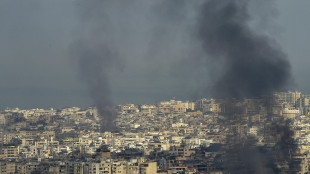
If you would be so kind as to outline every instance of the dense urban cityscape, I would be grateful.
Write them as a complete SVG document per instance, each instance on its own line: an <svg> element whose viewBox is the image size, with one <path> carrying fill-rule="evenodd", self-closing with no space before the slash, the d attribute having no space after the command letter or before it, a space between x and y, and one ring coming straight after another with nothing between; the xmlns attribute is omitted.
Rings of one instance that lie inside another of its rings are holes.
<svg viewBox="0 0 310 174"><path fill-rule="evenodd" d="M310 19L309 0L200 0L196 1L138 0L123 1L119 0L32 0L22 1L0 0L0 130L0 174L310 174L310 84L307 72L309 63Z"/></svg>
<svg viewBox="0 0 310 174"><path fill-rule="evenodd" d="M270 121L266 116L268 112L261 99L240 99L235 101L239 105L238 114L235 110L233 115L242 115L242 121L226 123L229 118L234 116L230 114L229 107L221 100L203 98L196 101L180 101L176 100L162 101L154 105L143 105L126 104L115 107L118 113L115 122L117 129L112 131L101 131L100 118L95 107L82 109L77 107L58 109L28 109L8 108L1 112L0 116L1 132L1 159L0 164L2 173L77 173L92 174L107 173L114 174L163 173L201 173L216 174L225 173L225 156L227 144L227 137L253 137L255 141L255 147L266 149L276 149L276 142L267 140L272 133L266 133L266 128ZM308 173L310 168L310 133L310 96L295 92L275 92L272 98L276 101L271 105L272 119L284 119L293 132L293 138L297 148L290 152L295 168L290 167L282 160L277 160L277 167L280 173Z"/></svg>

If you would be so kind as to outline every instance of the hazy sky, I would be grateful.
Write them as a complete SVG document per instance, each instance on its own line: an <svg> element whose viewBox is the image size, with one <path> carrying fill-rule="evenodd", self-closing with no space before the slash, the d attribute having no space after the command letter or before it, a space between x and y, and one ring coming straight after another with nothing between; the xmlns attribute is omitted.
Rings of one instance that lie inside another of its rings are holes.
<svg viewBox="0 0 310 174"><path fill-rule="evenodd" d="M80 5L77 0L0 0L0 61L0 108L11 107L31 108L40 107L46 108L51 107L59 108L69 106L87 106L93 104L86 84L81 82L75 62L70 51L70 47L79 37L81 30L81 14L79 10ZM130 24L124 28L130 30L131 36L126 36L125 42L117 42L114 44L122 44L122 54L129 54L121 59L120 66L110 74L111 95L115 103L153 103L160 100L175 97L179 99L191 99L204 95L204 92L196 92L201 84L206 85L204 81L208 78L207 70L201 69L192 73L191 68L195 67L195 63L183 62L182 56L196 56L191 52L187 52L186 45L192 45L192 43L186 43L186 36L182 35L189 24L183 22L177 17L166 16L163 9L163 17L172 18L162 21L153 17L138 16L145 11L138 4L130 5L132 9L137 9L137 16L132 12L128 12L130 19L139 19L140 23ZM264 20L256 22L261 24L256 29L269 34L273 37L287 54L292 66L293 74L295 79L296 89L306 93L310 93L310 80L308 76L310 51L309 46L310 39L309 0L277 0L275 6L277 10L275 17L266 24ZM148 40L144 39L148 34L148 28L157 28L160 33L151 35L157 39L151 39L159 50L167 50L163 53L152 50L144 51L149 48L143 46ZM172 41L165 43L160 43L162 36L164 41ZM119 21L123 26L128 21ZM130 41L140 43L133 46ZM160 35L161 31L165 32L165 35ZM140 27L136 32L135 26ZM115 10L112 14L119 14ZM169 19L176 22L169 23ZM150 23L147 19L152 19ZM161 29L161 25L166 26ZM175 55L171 53L180 53Z"/></svg>

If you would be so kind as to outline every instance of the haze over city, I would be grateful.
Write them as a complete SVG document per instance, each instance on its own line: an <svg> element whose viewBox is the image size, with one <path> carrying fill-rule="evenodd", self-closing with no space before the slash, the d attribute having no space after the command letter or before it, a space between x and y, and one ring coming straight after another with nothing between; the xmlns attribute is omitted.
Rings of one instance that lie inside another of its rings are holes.
<svg viewBox="0 0 310 174"><path fill-rule="evenodd" d="M112 0L32 0L24 1L2 0L0 4L0 80L0 173L99 174L250 174L308 174L310 169L310 82L308 78L310 26L308 20L310 2L305 0L199 0L195 1L183 0Z"/></svg>
<svg viewBox="0 0 310 174"><path fill-rule="evenodd" d="M0 4L0 20L1 24L0 33L0 57L1 63L0 71L1 79L0 94L1 98L0 103L1 108L12 107L31 108L40 107L47 108L51 107L60 108L68 106L87 106L95 104L90 96L89 87L80 77L77 62L72 57L72 46L80 37L81 32L89 32L94 29L86 26L82 12L86 4L76 0L64 1L60 0L50 1L18 1L2 0ZM150 7L147 3L142 6L138 4L128 4L128 11L111 11L111 16L106 17L116 27L116 32L110 27L107 31L121 37L115 38L115 44L119 44L121 58L115 66L109 70L110 96L115 104L130 103L152 103L172 98L192 100L202 97L207 97L211 95L207 89L212 87L212 82L209 77L209 68L206 63L197 62L195 57L201 54L200 50L195 48L196 41L190 33L195 23L194 18L196 6L175 4L171 2L159 7ZM308 9L310 2L306 0L277 0L265 7L253 4L249 11L252 15L251 24L255 31L272 36L291 63L294 82L290 89L299 90L305 93L310 93L310 85L307 74L308 65L310 61L308 47L310 38L309 34L310 22L306 19L310 14ZM170 11L162 6L184 8L180 10ZM117 29L117 27L123 27L124 31ZM261 9L267 13L261 13Z"/></svg>

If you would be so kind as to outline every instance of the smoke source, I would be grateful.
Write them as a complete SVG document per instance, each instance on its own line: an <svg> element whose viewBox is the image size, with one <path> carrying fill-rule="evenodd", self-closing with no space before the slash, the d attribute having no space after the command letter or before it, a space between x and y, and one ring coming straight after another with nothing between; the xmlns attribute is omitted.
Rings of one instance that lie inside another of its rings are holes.
<svg viewBox="0 0 310 174"><path fill-rule="evenodd" d="M208 0L203 3L198 24L199 38L205 51L208 55L208 61L218 69L211 69L216 72L212 92L214 97L225 99L222 104L226 106L226 113L227 117L223 124L229 131L234 133L226 138L226 147L225 168L228 173L279 173L285 171L280 169L279 164L287 163L288 167L287 171L292 171L292 163L290 153L294 152L295 148L291 132L286 122L281 118L270 112L275 105L273 99L265 98L274 92L287 88L291 79L290 65L286 58L286 56L275 44L269 37L257 34L251 30L250 24L251 18L249 11L250 3L254 2L258 4L267 3L271 5L271 1L225 0ZM257 146L258 140L245 134L244 130L255 124L259 127L263 127L264 135L264 145ZM262 118L266 120L259 123L251 123L256 114ZM246 108L250 105L256 106L249 112ZM256 98L250 102L242 98Z"/></svg>

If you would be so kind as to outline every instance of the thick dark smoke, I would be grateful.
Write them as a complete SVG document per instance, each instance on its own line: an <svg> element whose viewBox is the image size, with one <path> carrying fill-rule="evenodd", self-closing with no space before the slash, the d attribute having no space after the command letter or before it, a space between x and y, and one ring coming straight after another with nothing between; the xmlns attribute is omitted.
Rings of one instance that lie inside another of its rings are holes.
<svg viewBox="0 0 310 174"><path fill-rule="evenodd" d="M217 70L218 74L214 80L213 93L216 97L234 97L238 98L243 97L256 97L270 94L275 91L280 90L286 87L290 81L290 65L286 58L286 55L275 46L271 39L265 36L259 35L251 31L249 24L251 17L248 12L249 5L250 1L246 0L226 0L216 1L210 0L203 4L201 17L199 21L199 38L201 38L203 48L209 55L211 62L219 64L220 70ZM266 1L260 1L256 3L271 3Z"/></svg>
<svg viewBox="0 0 310 174"><path fill-rule="evenodd" d="M113 121L116 115L116 111L113 109L113 105L110 94L109 77L108 78L109 73L117 62L118 60L117 54L111 51L113 50L108 47L110 46L103 43L96 43L93 41L86 42L84 41L80 41L74 45L75 55L78 60L79 71L81 80L85 82L89 88L91 96L95 103L101 123L101 130L111 130L115 129Z"/></svg>
<svg viewBox="0 0 310 174"><path fill-rule="evenodd" d="M277 91L287 88L291 80L291 74L290 65L286 58L286 56L269 37L257 34L250 28L251 17L249 10L250 2L261 3L270 3L271 1L226 0L209 0L203 3L198 24L199 26L198 32L203 48L208 55L209 62L217 68L211 69L216 72L214 78L214 84L212 88L213 97L225 99L222 103L226 108L226 113L227 117L223 125L235 133L227 137L225 164L226 172L231 173L279 173L284 171L283 167L283 163L287 164L286 172L292 172L293 170L291 155L295 149L292 134L286 121L272 113L270 109L276 105L272 99L266 97ZM268 122L264 128L264 146L257 146L258 140L245 134L242 130L252 125L250 120L254 117L254 113L258 114ZM252 105L256 107L249 113L246 108ZM242 98L252 98L256 98L252 101L248 102Z"/></svg>
<svg viewBox="0 0 310 174"><path fill-rule="evenodd" d="M199 67L189 70L185 69L194 65L203 65L210 64L214 67L211 72L214 82L212 93L214 97L227 99L221 104L225 105L227 118L223 126L233 130L238 126L238 130L249 125L248 120L260 113L270 124L265 126L264 137L268 145L276 144L271 147L257 146L258 139L244 135L239 131L235 132L227 141L225 168L230 173L279 173L277 165L283 162L291 163L290 152L294 150L291 137L291 133L285 121L280 119L275 120L271 111L274 104L272 99L262 97L268 95L273 92L286 88L291 79L290 66L284 53L278 49L275 43L267 36L256 34L251 30L250 23L252 18L249 13L249 2L264 3L270 2L258 0L254 1L242 0L209 0L195 1L135 0L127 1L115 0L111 1L105 0L78 0L77 3L81 24L78 29L78 39L72 46L73 56L78 63L81 80L87 84L94 102L98 110L101 122L102 130L113 130L116 113L113 108L112 81L116 81L111 75L116 70L124 70L128 67L137 69L144 67L141 72L136 72L138 78L140 74L149 74L150 83L156 83L156 79L152 79L154 74L166 76L167 69L176 69L174 72L184 84L193 84L184 80L184 72L178 73L181 69L201 79L205 78L205 73L200 73L205 67ZM185 67L174 63L179 60L188 60ZM241 99L255 97L257 98L252 101ZM248 105L253 106L250 113L247 109ZM167 64L178 65L175 67L168 67ZM199 41L202 45L203 52L198 45ZM193 37L198 30L198 37ZM132 66L132 61L139 64Z"/></svg>
<svg viewBox="0 0 310 174"><path fill-rule="evenodd" d="M103 130L111 130L114 126L113 122L116 116L116 113L113 108L113 84L119 84L128 85L124 82L119 82L111 76L123 71L128 71L136 75L136 79L149 75L145 84L137 85L138 89L141 86L151 87L151 83L157 83L155 77L159 77L167 72L168 67L175 57L181 57L189 47L185 44L188 36L186 29L188 25L188 2L183 0L177 2L160 0L159 1L147 0L132 0L128 1L116 0L111 1L107 0L76 0L77 11L80 21L80 25L77 29L77 39L72 45L73 60L77 62L79 71L79 77L88 87L92 98L100 116L101 124ZM133 82L142 82L131 77L129 85L135 84ZM140 91L148 91L148 89L143 89Z"/></svg>
<svg viewBox="0 0 310 174"><path fill-rule="evenodd" d="M115 69L120 69L122 66L117 47L114 41L115 36L107 31L111 31L111 21L109 21L107 17L108 13L104 9L108 7L109 3L102 1L98 1L88 2L78 1L79 11L80 12L81 24L79 32L79 37L72 46L71 50L74 58L77 62L78 66L80 79L88 86L91 97L94 102L98 112L96 114L100 121L101 130L115 130L114 120L116 116L116 112L113 107L114 104L111 98L110 79L111 72Z"/></svg>

